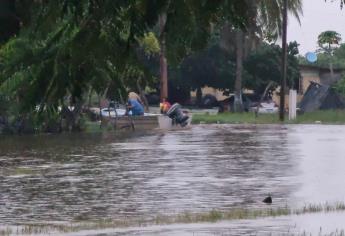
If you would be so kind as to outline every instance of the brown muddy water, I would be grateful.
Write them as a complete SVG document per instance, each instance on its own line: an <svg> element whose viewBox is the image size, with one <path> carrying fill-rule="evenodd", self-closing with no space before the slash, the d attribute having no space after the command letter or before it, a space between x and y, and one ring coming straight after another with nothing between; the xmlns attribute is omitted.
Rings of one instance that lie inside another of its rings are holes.
<svg viewBox="0 0 345 236"><path fill-rule="evenodd" d="M284 207L299 208L312 203L322 203L345 202L345 126L326 125L198 125L184 131L137 133L122 135L101 134L24 136L18 137L0 137L0 227L30 223L69 222L84 220L91 221L103 219L121 220L135 218L150 219L158 215L172 215L186 212L197 213L208 212L213 209L225 211L237 208L268 208L262 201L270 192L273 198L272 208ZM80 235L236 235L240 233L260 235L260 232L287 233L291 229L317 232L324 226L334 231L343 225L334 223L343 219L345 230L345 213L332 213L330 218L320 214L302 216L232 222L224 222L213 224L196 224L146 228L147 232L143 229L133 228L120 231L98 231L80 232ZM309 228L309 224L316 228ZM243 231L230 231L236 229Z"/></svg>

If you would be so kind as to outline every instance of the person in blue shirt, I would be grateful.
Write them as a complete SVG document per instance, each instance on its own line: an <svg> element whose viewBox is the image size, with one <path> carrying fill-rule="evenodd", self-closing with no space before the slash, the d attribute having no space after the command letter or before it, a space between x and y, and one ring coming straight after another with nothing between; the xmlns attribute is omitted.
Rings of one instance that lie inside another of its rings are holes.
<svg viewBox="0 0 345 236"><path fill-rule="evenodd" d="M144 115L144 108L142 104L138 95L132 92L131 92L129 96L127 108L133 113L131 115L135 116L139 116Z"/></svg>

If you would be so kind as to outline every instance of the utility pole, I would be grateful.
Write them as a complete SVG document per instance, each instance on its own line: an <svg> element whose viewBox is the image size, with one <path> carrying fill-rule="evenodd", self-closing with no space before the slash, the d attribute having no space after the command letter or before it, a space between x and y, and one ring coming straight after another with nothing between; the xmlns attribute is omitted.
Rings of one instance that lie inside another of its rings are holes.
<svg viewBox="0 0 345 236"><path fill-rule="evenodd" d="M166 12L164 12L159 16L160 36L160 97L161 101L164 98L168 98L168 72L166 54L166 43L165 32L164 32L166 24L167 16Z"/></svg>
<svg viewBox="0 0 345 236"><path fill-rule="evenodd" d="M282 42L282 76L281 80L280 99L280 106L279 115L280 121L284 121L285 107L285 94L286 86L287 66L287 16L288 0L284 0L283 5L283 23Z"/></svg>

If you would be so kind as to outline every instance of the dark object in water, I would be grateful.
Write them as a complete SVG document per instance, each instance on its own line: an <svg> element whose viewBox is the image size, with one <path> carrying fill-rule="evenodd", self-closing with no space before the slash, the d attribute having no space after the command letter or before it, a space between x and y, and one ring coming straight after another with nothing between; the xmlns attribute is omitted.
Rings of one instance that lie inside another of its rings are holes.
<svg viewBox="0 0 345 236"><path fill-rule="evenodd" d="M183 127L187 125L188 124L187 119L188 121L189 117L183 113L181 109L181 105L177 103L176 103L171 106L171 107L167 112L168 117L176 121L176 123L182 126Z"/></svg>
<svg viewBox="0 0 345 236"><path fill-rule="evenodd" d="M267 204L271 204L272 202L272 198L270 194L269 196L264 199L263 202Z"/></svg>

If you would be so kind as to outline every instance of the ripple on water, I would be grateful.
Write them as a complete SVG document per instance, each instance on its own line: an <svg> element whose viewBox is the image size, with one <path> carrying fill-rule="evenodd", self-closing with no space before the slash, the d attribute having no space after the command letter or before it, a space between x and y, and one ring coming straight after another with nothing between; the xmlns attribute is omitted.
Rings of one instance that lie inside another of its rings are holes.
<svg viewBox="0 0 345 236"><path fill-rule="evenodd" d="M226 210L234 208L265 208L262 199L270 192L273 196L273 207L285 206L298 207L310 202L320 203L338 201L344 201L345 189L338 186L345 186L344 158L345 146L344 126L312 125L291 126L271 125L211 125L209 126L194 126L191 130L125 137L97 136L79 136L68 137L46 136L44 141L39 137L11 139L11 143L1 144L0 155L0 181L1 196L0 201L0 222L11 224L28 220L37 222L47 219L62 221L77 219L94 219L136 217L149 217L153 215L186 212L203 212L215 209ZM6 169L24 168L31 169L34 174L5 175Z"/></svg>

